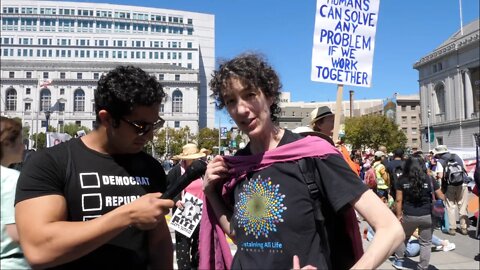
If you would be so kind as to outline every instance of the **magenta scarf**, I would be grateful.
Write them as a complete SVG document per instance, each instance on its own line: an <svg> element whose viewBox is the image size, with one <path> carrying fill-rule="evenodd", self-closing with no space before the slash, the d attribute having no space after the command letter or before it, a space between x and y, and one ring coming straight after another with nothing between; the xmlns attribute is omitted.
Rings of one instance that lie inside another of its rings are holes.
<svg viewBox="0 0 480 270"><path fill-rule="evenodd" d="M231 179L227 180L223 185L222 192L222 196L226 204L230 204L228 199L236 184L249 172L262 170L277 162L295 161L305 157L310 157L325 158L330 155L335 154L341 155L341 153L327 141L315 136L308 136L294 142L280 146L272 150L262 153L246 156L225 156L223 157L229 169ZM201 222L199 240L199 252L200 256L199 269L230 269L233 260L229 245L226 240L225 234L218 223L213 210L205 196L205 201L203 205L203 212Z"/></svg>

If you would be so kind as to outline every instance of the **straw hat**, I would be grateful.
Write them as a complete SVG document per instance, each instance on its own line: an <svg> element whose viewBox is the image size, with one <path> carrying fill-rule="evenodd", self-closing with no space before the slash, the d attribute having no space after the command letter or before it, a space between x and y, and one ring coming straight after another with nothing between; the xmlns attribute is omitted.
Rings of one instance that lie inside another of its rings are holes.
<svg viewBox="0 0 480 270"><path fill-rule="evenodd" d="M206 156L206 154L199 151L196 144L190 143L185 145L182 148L182 153L173 157L176 159L183 160L192 160L204 157Z"/></svg>
<svg viewBox="0 0 480 270"><path fill-rule="evenodd" d="M209 155L213 152L212 151L205 148L201 148L199 152L202 153L203 153L208 156Z"/></svg>

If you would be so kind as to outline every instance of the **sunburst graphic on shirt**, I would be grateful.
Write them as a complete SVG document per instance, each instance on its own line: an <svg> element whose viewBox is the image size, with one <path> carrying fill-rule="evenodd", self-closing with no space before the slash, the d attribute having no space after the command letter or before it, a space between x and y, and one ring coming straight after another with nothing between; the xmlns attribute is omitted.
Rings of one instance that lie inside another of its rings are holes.
<svg viewBox="0 0 480 270"><path fill-rule="evenodd" d="M257 238L262 235L267 238L270 232L276 232L278 223L283 222L282 214L288 208L282 204L285 196L279 192L279 184L273 185L270 178L264 179L259 175L256 179L252 179L243 185L243 190L239 195L239 199L236 205L237 211L235 217L237 219L239 227L244 229L246 235L253 235Z"/></svg>

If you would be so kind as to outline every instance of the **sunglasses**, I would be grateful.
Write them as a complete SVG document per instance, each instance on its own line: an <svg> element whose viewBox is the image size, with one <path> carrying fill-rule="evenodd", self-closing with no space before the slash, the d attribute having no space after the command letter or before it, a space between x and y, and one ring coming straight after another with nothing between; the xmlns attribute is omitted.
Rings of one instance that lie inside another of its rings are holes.
<svg viewBox="0 0 480 270"><path fill-rule="evenodd" d="M132 126L135 130L138 136L142 136L152 130L155 131L162 127L163 127L165 120L160 117L159 118L155 123L149 123L133 121L128 120L122 117L120 119L125 122Z"/></svg>

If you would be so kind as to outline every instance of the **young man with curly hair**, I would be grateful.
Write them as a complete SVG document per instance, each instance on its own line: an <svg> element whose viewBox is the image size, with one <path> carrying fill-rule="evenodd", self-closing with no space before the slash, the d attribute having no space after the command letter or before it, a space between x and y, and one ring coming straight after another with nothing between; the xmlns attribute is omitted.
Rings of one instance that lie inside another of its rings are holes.
<svg viewBox="0 0 480 270"><path fill-rule="evenodd" d="M164 216L173 205L173 201L159 198L166 187L166 177L162 167L156 160L142 151L144 144L153 138L153 132L164 124L159 115L160 103L165 94L161 85L155 78L139 68L128 66L119 66L100 78L95 95L96 124L94 130L86 135L38 152L32 156L23 169L18 182L16 197L16 215L21 244L28 262L35 268L76 269L168 269L173 267L173 252L171 238Z"/></svg>

